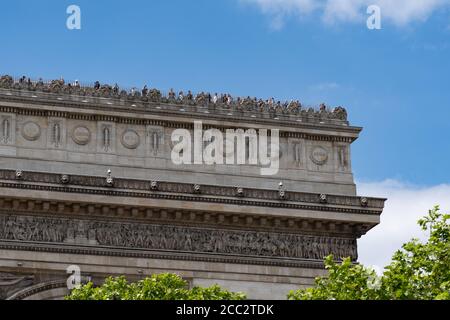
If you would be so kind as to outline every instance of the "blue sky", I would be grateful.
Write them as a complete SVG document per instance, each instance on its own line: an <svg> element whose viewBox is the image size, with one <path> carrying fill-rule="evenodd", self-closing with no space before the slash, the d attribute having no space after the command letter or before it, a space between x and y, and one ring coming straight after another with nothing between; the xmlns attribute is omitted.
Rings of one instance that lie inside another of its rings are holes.
<svg viewBox="0 0 450 320"><path fill-rule="evenodd" d="M140 87L145 84L162 89L172 88L197 91L228 92L236 95L283 99L299 98L304 104L317 104L324 102L331 106L341 105L347 107L351 124L364 127L360 139L352 145L353 169L360 194L389 198L382 216L382 223L359 241L360 262L381 267L387 264L393 252L413 236L424 238L415 221L435 204L441 204L444 210L450 210L450 123L450 0L207 0L123 1L52 0L31 1L2 1L0 5L0 74L25 75L50 79L64 76L66 80L95 81ZM366 29L366 6L375 3L381 6L382 30ZM71 3L81 7L82 30L66 29L66 9Z"/></svg>
<svg viewBox="0 0 450 320"><path fill-rule="evenodd" d="M140 87L147 83L162 89L170 88L199 90L284 99L297 98L307 104L344 105L348 110L351 123L365 128L360 138L353 146L353 170L358 181L378 181L394 179L420 186L427 186L448 183L450 179L450 110L450 13L446 5L429 8L428 15L399 23L393 18L396 8L390 8L380 30L367 30L363 5L357 9L363 20L350 16L327 24L321 11L289 6L293 1L276 0L278 8L270 5L271 0L119 1L29 1L2 1L0 8L0 34L2 46L0 53L0 73L35 77L77 79L84 81L118 82L123 85ZM66 7L71 4L79 5L82 13L82 29L69 31L66 27Z"/></svg>

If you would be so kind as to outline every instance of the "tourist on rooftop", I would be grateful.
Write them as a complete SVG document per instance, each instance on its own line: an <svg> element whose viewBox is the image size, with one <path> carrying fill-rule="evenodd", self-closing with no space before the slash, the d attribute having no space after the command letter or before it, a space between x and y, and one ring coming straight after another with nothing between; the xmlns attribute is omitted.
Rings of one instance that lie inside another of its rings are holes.
<svg viewBox="0 0 450 320"><path fill-rule="evenodd" d="M178 97L180 101L183 101L184 99L184 95L183 91L180 91Z"/></svg>
<svg viewBox="0 0 450 320"><path fill-rule="evenodd" d="M227 101L227 105L231 105L233 101L231 96L232 95L228 94Z"/></svg>
<svg viewBox="0 0 450 320"><path fill-rule="evenodd" d="M171 88L168 94L169 99L175 99L175 93L173 89L174 88Z"/></svg>
<svg viewBox="0 0 450 320"><path fill-rule="evenodd" d="M142 90L142 96L147 96L148 92L148 90L147 85L145 85Z"/></svg>
<svg viewBox="0 0 450 320"><path fill-rule="evenodd" d="M264 110L265 103L262 99L259 99L257 103L257 105L261 112L262 111Z"/></svg>
<svg viewBox="0 0 450 320"><path fill-rule="evenodd" d="M94 85L94 89L96 90L100 89L100 82L99 81L95 81Z"/></svg>
<svg viewBox="0 0 450 320"><path fill-rule="evenodd" d="M117 83L116 82L113 88L113 93L117 94L119 91L119 87Z"/></svg>
<svg viewBox="0 0 450 320"><path fill-rule="evenodd" d="M191 91L189 89L187 96L187 100L189 101L193 100L193 95Z"/></svg>
<svg viewBox="0 0 450 320"><path fill-rule="evenodd" d="M212 101L215 105L217 103L218 99L218 95L216 92L215 95L213 97Z"/></svg>

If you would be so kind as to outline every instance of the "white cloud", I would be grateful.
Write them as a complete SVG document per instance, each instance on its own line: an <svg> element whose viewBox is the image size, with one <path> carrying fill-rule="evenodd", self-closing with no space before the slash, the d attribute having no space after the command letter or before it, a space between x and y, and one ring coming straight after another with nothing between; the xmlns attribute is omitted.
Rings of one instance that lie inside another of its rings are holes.
<svg viewBox="0 0 450 320"><path fill-rule="evenodd" d="M387 181L376 183L358 183L358 194L366 196L375 196L388 198L384 211L381 217L381 224L371 230L358 241L359 261L365 265L372 266L376 266L382 268L390 262L392 255L396 250L400 249L402 244L414 237L424 240L427 236L420 228L417 224L417 220L426 215L431 208L435 205L440 205L443 212L450 212L450 185L440 185L426 188L422 188L405 184L394 180L385 180Z"/></svg>
<svg viewBox="0 0 450 320"><path fill-rule="evenodd" d="M321 83L313 85L308 87L309 90L316 91L325 91L332 90L340 88L340 86L338 83L334 82L323 82L325 83Z"/></svg>
<svg viewBox="0 0 450 320"><path fill-rule="evenodd" d="M319 7L317 1L311 0L243 0L244 2L255 3L260 6L260 7L264 13L285 14L297 14L301 15L308 14L312 12Z"/></svg>
<svg viewBox="0 0 450 320"><path fill-rule="evenodd" d="M322 20L326 23L329 24L341 21L357 21L362 19L363 15L362 14L367 10L363 10L364 2L367 2L363 0L329 0L325 1L320 1L324 3Z"/></svg>
<svg viewBox="0 0 450 320"><path fill-rule="evenodd" d="M367 7L371 5L378 5L381 9L381 13L382 19L400 26L403 26L415 21L424 21L437 10L446 7L450 7L450 0L239 0L243 3L253 4L258 6L262 12L272 17L272 27L278 29L282 27L286 18L291 17L300 17L318 13L326 24L341 22L352 22L361 21L367 18Z"/></svg>
<svg viewBox="0 0 450 320"><path fill-rule="evenodd" d="M317 1L313 0L241 0L241 2L246 3L254 3L260 8L262 12L271 16L272 17L271 24L271 28L277 30L281 29L284 25L284 21L286 17L291 15L300 16L305 16L310 14L315 11L319 7Z"/></svg>
<svg viewBox="0 0 450 320"><path fill-rule="evenodd" d="M416 20L425 21L434 11L446 6L450 6L450 1L446 0L394 0L396 1L388 0L379 0L373 2L379 5L382 10L382 15L391 20L395 23L401 25L405 25L412 21Z"/></svg>

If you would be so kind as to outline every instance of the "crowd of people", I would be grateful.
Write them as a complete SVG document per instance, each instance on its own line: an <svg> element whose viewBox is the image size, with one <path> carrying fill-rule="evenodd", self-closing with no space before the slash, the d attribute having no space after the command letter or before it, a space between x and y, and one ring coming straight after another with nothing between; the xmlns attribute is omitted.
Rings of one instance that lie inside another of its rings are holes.
<svg viewBox="0 0 450 320"><path fill-rule="evenodd" d="M315 111L311 108L305 109L302 105L299 100L294 100L286 101L276 100L272 97L268 99L259 99L255 97L234 97L228 93L214 94L202 92L194 95L190 89L186 92L180 90L177 94L172 88L165 96L158 89L150 89L147 85L143 86L140 90L135 87L127 90L120 88L117 83L113 86L102 84L96 80L93 85L82 86L78 80L67 84L62 76L59 80L54 80L46 84L53 87L57 86L67 88L70 93L80 90L95 95L96 92L102 93L102 96L115 96L142 97L147 100L158 102L176 103L192 105L204 105L208 106L215 105L243 110L273 111L283 113L297 113L303 110L310 112ZM35 86L44 86L44 81L40 77L38 81L34 81L24 76L18 79L19 84L30 87ZM326 104L321 104L319 108L319 112L326 112L339 113L339 117L346 120L346 114L345 109L340 107L333 110L327 110ZM13 82L18 82L13 80L11 76L3 76L2 79L5 77Z"/></svg>
<svg viewBox="0 0 450 320"><path fill-rule="evenodd" d="M302 107L301 103L297 100L285 101L284 102L276 101L273 97L265 100L256 98L257 97L251 98L250 96L244 97L239 97L235 98L228 93L222 94L215 93L214 95L204 92L198 93L195 97L190 90L185 94L182 90L177 95L174 90L170 89L167 96L169 101L180 101L195 102L199 104L215 105L219 104L231 107L234 106L251 109L256 108L260 110L266 109L273 110L287 110L291 111L300 110ZM323 106L321 110L326 110Z"/></svg>
<svg viewBox="0 0 450 320"><path fill-rule="evenodd" d="M266 100L248 97L244 98L239 97L235 98L228 93L222 94L215 93L213 96L209 93L201 92L195 96L190 89L186 93L180 90L177 95L174 90L171 88L167 95L167 99L170 101L194 102L208 104L220 104L230 106L235 105L248 106L252 105L261 109L267 107L270 109L292 109L296 108L301 109L301 104L298 100L294 100L282 102L279 100L277 101L272 97ZM130 95L134 96L138 95L146 98L149 95L150 91L146 84L140 91L135 87L128 90L121 90L117 83L111 88L113 94L118 94L123 91L125 91ZM63 77L59 79L51 82L70 87L77 88L81 88L80 82L77 80L71 83L66 83ZM24 76L19 79L19 84L25 84L32 85L34 81ZM99 90L103 87L108 85L102 85L99 81L95 81L93 85L94 90ZM40 77L39 80L35 83L43 85L44 81Z"/></svg>

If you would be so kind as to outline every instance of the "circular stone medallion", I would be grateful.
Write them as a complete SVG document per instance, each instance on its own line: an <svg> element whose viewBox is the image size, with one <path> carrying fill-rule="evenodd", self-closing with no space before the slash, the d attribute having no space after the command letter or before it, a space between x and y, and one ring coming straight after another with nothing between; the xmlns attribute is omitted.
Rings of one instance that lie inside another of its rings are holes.
<svg viewBox="0 0 450 320"><path fill-rule="evenodd" d="M24 138L30 141L34 141L38 139L39 138L41 133L41 129L39 125L37 123L30 121L24 124L22 128L22 134Z"/></svg>
<svg viewBox="0 0 450 320"><path fill-rule="evenodd" d="M315 147L312 152L311 155L311 159L314 163L318 165L325 165L328 159L328 152L325 148L321 147Z"/></svg>
<svg viewBox="0 0 450 320"><path fill-rule="evenodd" d="M91 134L88 128L87 128L83 126L79 126L75 128L72 133L72 138L74 142L80 145L85 145L89 143Z"/></svg>
<svg viewBox="0 0 450 320"><path fill-rule="evenodd" d="M139 136L134 130L128 129L123 133L121 141L124 147L128 148L129 149L136 149L138 146L140 142L140 140Z"/></svg>

